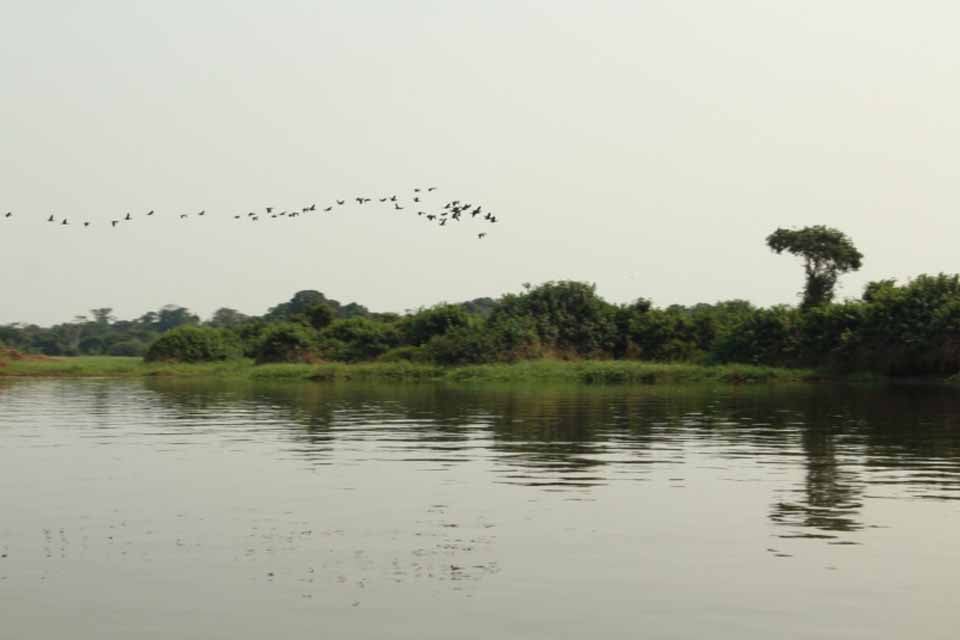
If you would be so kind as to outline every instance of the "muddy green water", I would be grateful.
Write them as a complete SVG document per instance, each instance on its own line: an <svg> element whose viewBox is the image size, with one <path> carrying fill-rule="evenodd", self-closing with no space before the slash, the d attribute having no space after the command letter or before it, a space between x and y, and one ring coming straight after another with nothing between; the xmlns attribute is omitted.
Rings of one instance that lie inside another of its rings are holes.
<svg viewBox="0 0 960 640"><path fill-rule="evenodd" d="M928 386L860 387L531 388L295 384L269 385L147 381L24 380L0 382L0 639L198 638L584 638L957 638L960 618L960 389Z"/></svg>

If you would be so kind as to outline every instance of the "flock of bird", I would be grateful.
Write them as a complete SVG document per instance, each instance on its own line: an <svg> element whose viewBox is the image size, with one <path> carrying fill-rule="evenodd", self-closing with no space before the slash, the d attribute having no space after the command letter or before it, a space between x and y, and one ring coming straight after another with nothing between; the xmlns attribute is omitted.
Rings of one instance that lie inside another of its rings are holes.
<svg viewBox="0 0 960 640"><path fill-rule="evenodd" d="M350 200L337 198L332 202L320 207L315 203L290 209L282 209L272 206L265 206L262 211L250 211L244 214L232 214L232 219L251 221L289 219L316 213L331 213L349 203L361 206L373 203L383 204L398 212L409 210L427 222L443 227L449 223L476 219L485 223L498 223L498 218L478 204L459 200L450 200L438 208L428 206L426 200L438 187L417 188L406 198L402 199L396 194L375 197L355 196ZM85 229L94 225L90 220L81 220L73 223L67 217L59 218L51 213L46 222L63 226L80 226ZM128 211L124 216L108 221L112 228L134 221L134 216ZM188 213L178 214L180 220L186 220L192 216L203 217L208 215L206 210L200 210L192 214ZM0 220L7 220L15 217L13 211L6 211ZM148 210L142 217L152 217L158 213L154 210ZM487 232L480 232L476 236L481 240L487 236Z"/></svg>

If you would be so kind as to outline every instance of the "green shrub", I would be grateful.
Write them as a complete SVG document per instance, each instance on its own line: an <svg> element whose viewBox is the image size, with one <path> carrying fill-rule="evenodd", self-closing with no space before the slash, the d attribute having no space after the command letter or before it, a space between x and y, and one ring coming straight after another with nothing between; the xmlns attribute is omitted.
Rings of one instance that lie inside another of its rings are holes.
<svg viewBox="0 0 960 640"><path fill-rule="evenodd" d="M316 333L310 328L296 322L279 322L267 325L262 332L253 354L257 363L296 362L308 361L312 356L317 346Z"/></svg>
<svg viewBox="0 0 960 640"><path fill-rule="evenodd" d="M429 361L429 354L421 347L410 345L403 345L405 346L396 347L382 354L377 360L381 362L414 362L419 363Z"/></svg>
<svg viewBox="0 0 960 640"><path fill-rule="evenodd" d="M151 344L143 358L149 362L161 361L202 362L225 360L241 356L241 347L235 336L224 330L192 325L182 325L163 334Z"/></svg>
<svg viewBox="0 0 960 640"><path fill-rule="evenodd" d="M467 327L471 320L467 312L460 306L443 304L420 310L416 313L404 318L402 324L403 338L407 343L418 346L426 343L433 337L445 334L452 330Z"/></svg>
<svg viewBox="0 0 960 640"><path fill-rule="evenodd" d="M434 337L426 344L424 348L430 359L437 364L446 365L477 364L494 362L498 356L491 336L478 327L462 327Z"/></svg>
<svg viewBox="0 0 960 640"><path fill-rule="evenodd" d="M330 326L321 333L321 338L326 345L339 345L334 359L351 362L375 359L392 348L400 345L400 334L395 324L382 322L362 317L334 321Z"/></svg>
<svg viewBox="0 0 960 640"><path fill-rule="evenodd" d="M113 356L136 357L142 357L147 353L148 346L140 340L132 339L117 342L109 347L108 351L108 355Z"/></svg>

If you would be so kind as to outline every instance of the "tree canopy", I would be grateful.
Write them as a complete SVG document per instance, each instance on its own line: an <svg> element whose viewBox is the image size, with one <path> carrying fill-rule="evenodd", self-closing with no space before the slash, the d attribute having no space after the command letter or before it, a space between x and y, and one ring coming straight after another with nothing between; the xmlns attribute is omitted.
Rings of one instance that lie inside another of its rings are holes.
<svg viewBox="0 0 960 640"><path fill-rule="evenodd" d="M858 270L861 266L863 257L853 244L849 237L839 230L821 225L797 229L789 229L779 228L766 238L767 245L778 255L785 251L803 258L806 278L801 307L808 308L831 302L834 295L834 289L839 275Z"/></svg>

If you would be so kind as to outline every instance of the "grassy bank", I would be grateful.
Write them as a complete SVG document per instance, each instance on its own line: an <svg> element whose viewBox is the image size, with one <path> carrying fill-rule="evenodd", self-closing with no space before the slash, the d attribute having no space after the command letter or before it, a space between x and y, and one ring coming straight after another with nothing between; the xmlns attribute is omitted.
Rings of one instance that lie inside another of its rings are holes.
<svg viewBox="0 0 960 640"><path fill-rule="evenodd" d="M149 376L227 378L251 380L348 381L441 381L462 383L473 382L553 382L595 384L639 384L716 382L723 383L756 383L809 380L815 376L812 371L744 365L709 366L628 361L586 361L572 362L544 360L507 364L449 367L407 363L317 364L281 364L256 366L249 360L199 364L145 363L137 358L107 357L76 357L9 360L0 363L0 377L144 377Z"/></svg>

